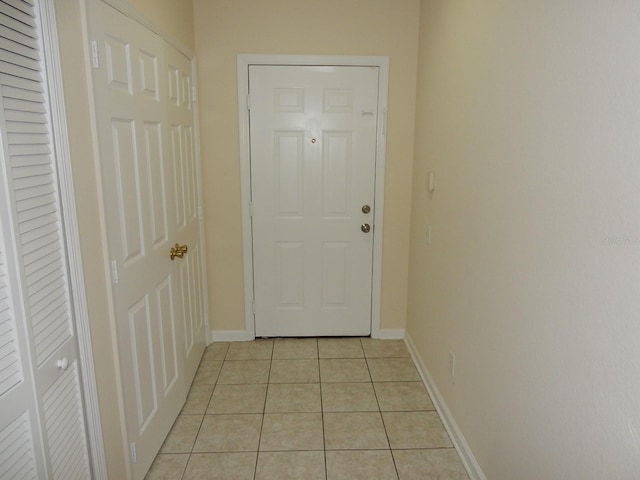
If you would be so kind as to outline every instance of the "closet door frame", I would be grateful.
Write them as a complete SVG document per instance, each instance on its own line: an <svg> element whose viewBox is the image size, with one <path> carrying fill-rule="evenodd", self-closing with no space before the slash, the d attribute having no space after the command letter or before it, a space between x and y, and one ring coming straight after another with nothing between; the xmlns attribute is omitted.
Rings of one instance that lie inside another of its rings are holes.
<svg viewBox="0 0 640 480"><path fill-rule="evenodd" d="M94 479L108 479L103 440L90 330L90 326L81 252L80 241L67 126L62 77L62 67L58 39L54 1L39 0L37 4L40 14L40 29L45 60L45 68L55 156L58 172L59 193L63 214L62 222L68 255L67 262L71 290L70 294L76 331L81 369L80 376L82 386L89 453Z"/></svg>

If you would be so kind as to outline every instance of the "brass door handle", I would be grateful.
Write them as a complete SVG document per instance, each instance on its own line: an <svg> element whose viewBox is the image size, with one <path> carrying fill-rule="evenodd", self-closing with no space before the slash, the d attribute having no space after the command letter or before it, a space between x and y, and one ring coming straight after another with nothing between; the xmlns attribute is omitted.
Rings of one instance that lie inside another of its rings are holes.
<svg viewBox="0 0 640 480"><path fill-rule="evenodd" d="M177 257L178 258L183 258L184 256L188 251L188 246L186 245L182 245L182 246L177 243L176 242L175 246L170 249L170 259L173 260Z"/></svg>

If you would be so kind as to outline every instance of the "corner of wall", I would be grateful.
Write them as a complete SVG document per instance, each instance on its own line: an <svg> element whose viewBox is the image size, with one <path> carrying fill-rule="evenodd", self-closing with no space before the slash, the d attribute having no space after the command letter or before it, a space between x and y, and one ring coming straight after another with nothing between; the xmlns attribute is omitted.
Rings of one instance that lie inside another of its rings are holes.
<svg viewBox="0 0 640 480"><path fill-rule="evenodd" d="M452 415L444 399L432 378L425 363L419 354L408 332L404 338L407 347L422 380L450 438L471 480L487 480L470 447Z"/></svg>

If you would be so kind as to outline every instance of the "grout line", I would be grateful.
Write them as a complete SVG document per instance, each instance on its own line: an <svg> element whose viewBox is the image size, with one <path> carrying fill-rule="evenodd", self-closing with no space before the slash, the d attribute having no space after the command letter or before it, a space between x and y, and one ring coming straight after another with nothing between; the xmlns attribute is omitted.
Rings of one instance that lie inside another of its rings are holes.
<svg viewBox="0 0 640 480"><path fill-rule="evenodd" d="M368 357L366 357L366 362L369 373L371 379L371 383L374 393L378 407L378 412L383 425L388 444L388 448L391 455L394 467L396 474L396 476L399 480L399 473L391 445L391 443L380 404L375 386L369 367Z"/></svg>
<svg viewBox="0 0 640 480"><path fill-rule="evenodd" d="M261 451L260 446L266 411L267 398L268 398L271 373L272 366L273 362L273 356L275 348L275 341L271 341L271 346L272 344L270 361L269 370L267 378L267 388L265 393L265 397L262 410L262 416L259 434L258 437L258 443L257 447L255 464L254 469L254 480L256 480L259 455L260 451Z"/></svg>
<svg viewBox="0 0 640 480"><path fill-rule="evenodd" d="M182 473L180 477L181 480L185 477L186 473L191 457L191 453L189 453L185 455L188 455L187 462L186 462ZM155 459L154 460L155 462Z"/></svg>
<svg viewBox="0 0 640 480"><path fill-rule="evenodd" d="M201 415L202 415L201 421L195 436L189 452L188 453L188 458L181 476L181 480L184 479L191 459L196 442L202 428L208 407L211 401L212 396L216 386L224 361L223 359L214 384L206 407ZM187 393L187 397L192 389L194 385L195 377L194 378L188 392ZM204 354L197 369L199 370L205 360L204 361ZM178 417L179 419L181 415L188 415L181 412ZM172 432L170 430L169 434ZM197 377L197 370L196 375ZM226 357L226 351L225 354Z"/></svg>
<svg viewBox="0 0 640 480"><path fill-rule="evenodd" d="M322 426L323 442L323 456L324 460L325 480L328 480L328 475L327 458L326 451L327 453L326 444L326 439L324 419L324 408L322 396L322 387L323 383L320 368L320 354L319 350L320 348L319 343L316 337L316 344L318 359L317 358L318 364L319 386L320 392L320 409Z"/></svg>

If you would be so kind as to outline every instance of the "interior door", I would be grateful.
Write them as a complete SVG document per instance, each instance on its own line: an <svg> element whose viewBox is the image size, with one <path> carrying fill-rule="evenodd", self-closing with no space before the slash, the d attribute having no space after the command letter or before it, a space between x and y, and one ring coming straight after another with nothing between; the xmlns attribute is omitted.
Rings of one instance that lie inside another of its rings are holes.
<svg viewBox="0 0 640 480"><path fill-rule="evenodd" d="M196 174L190 63L157 35L102 2L93 2L95 9L91 15L92 33L96 54L93 73L94 91L113 287L117 334L133 474L136 479L145 475L184 403L187 391L204 350L205 336ZM169 252L176 247L187 247L184 251L172 257Z"/></svg>
<svg viewBox="0 0 640 480"><path fill-rule="evenodd" d="M172 212L175 216L175 237L188 247L188 251L183 260L175 262L180 287L179 294L183 300L180 314L184 328L185 374L187 386L191 384L204 351L206 338L205 326L203 270L204 261L201 241L202 213L198 200L200 196L200 186L195 148L196 129L194 124L193 83L191 65L189 59L170 46L165 44L166 70L168 80L167 91L168 124L170 143L170 173L173 180L170 188L174 189Z"/></svg>
<svg viewBox="0 0 640 480"><path fill-rule="evenodd" d="M275 66L251 65L249 73L250 108L250 131L255 312L256 336L370 335L371 327L374 195L378 105L378 67L322 66Z"/></svg>

